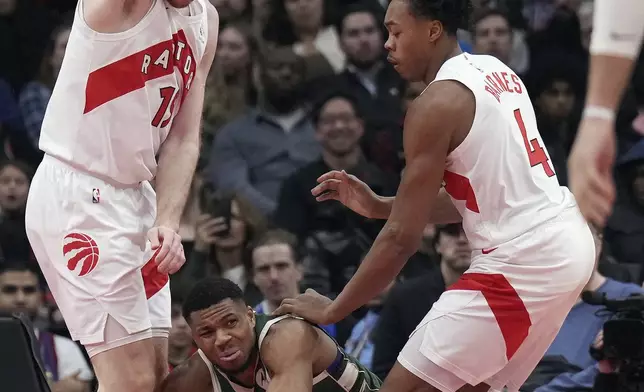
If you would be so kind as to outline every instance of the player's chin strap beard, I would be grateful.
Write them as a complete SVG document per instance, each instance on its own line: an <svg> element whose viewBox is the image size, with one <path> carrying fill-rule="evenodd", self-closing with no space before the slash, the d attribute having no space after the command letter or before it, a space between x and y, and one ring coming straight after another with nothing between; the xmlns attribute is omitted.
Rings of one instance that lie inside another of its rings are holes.
<svg viewBox="0 0 644 392"><path fill-rule="evenodd" d="M248 370L252 365L255 369L259 361L259 354L258 350L254 349L252 354L248 358L244 364L238 369L234 371L227 371L223 369L219 369L224 373L225 373L228 378L238 384L247 388L252 388L254 385L246 385L235 376L242 374ZM253 378L254 380L254 373Z"/></svg>

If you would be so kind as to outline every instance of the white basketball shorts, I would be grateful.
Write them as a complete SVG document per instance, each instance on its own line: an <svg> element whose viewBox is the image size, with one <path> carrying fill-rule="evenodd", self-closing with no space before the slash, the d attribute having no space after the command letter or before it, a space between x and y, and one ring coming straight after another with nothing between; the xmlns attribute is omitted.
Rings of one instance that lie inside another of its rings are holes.
<svg viewBox="0 0 644 392"><path fill-rule="evenodd" d="M26 206L26 231L33 250L51 291L73 339L87 346L105 343L105 329L109 315L121 325L130 335L153 328L169 329L171 325L169 280L168 275L158 273L146 234L153 224L156 216L156 194L148 182L129 188L113 186L102 180L81 172L54 158L46 155L36 172L31 185Z"/></svg>
<svg viewBox="0 0 644 392"><path fill-rule="evenodd" d="M529 232L485 254L478 250L472 253L472 266L457 282L446 290L418 326L399 355L398 362L410 372L443 392L453 392L467 384L474 386L484 382L494 391L501 391L506 386L510 392L518 391L553 341L569 311L575 303L594 270L595 258L594 239L588 226L576 207Z"/></svg>

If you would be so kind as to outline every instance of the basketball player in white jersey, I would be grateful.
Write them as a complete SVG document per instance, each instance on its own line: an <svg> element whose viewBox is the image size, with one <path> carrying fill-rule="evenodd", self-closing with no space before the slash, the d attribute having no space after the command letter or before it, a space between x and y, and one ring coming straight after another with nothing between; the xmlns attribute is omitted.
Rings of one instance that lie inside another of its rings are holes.
<svg viewBox="0 0 644 392"><path fill-rule="evenodd" d="M322 183L311 191L320 201L335 198L357 212L371 218L389 219L356 273L334 302L312 291L282 302L275 314L294 313L319 324L335 323L374 297L399 273L408 258L418 249L426 223L448 223L461 221L473 251L471 266L458 282L449 287L414 331L384 383L381 392L456 391L518 391L553 340L593 270L595 251L593 237L569 190L560 186L537 128L534 109L523 81L509 68L493 56L462 54L455 33L468 11L467 0L391 0L384 20L390 34L385 46L397 71L409 81L423 80L429 86L410 106L404 124L404 147L406 164L396 198L377 197L363 182L342 172L329 172L317 180Z"/></svg>
<svg viewBox="0 0 644 392"><path fill-rule="evenodd" d="M615 159L615 115L625 88L630 78L634 62L639 53L644 32L644 0L594 0L593 29L590 48L591 55L587 99L582 121L569 159L570 185L582 212L589 221L600 227L604 225L611 213L615 194L615 188L613 180L613 166Z"/></svg>
<svg viewBox="0 0 644 392"><path fill-rule="evenodd" d="M167 374L167 339L171 322L168 274L176 272L186 260L177 230L199 153L200 125L205 83L216 49L219 22L216 9L206 0L80 0L60 73L45 115L39 145L46 154L32 182L26 209L27 236L73 339L80 341L89 353L102 392L151 392ZM149 182L154 179L156 194Z"/></svg>

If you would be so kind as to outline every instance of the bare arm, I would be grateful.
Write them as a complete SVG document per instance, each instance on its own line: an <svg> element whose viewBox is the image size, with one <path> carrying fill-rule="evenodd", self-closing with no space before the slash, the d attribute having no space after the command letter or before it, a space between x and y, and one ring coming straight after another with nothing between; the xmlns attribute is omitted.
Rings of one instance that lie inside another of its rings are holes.
<svg viewBox="0 0 644 392"><path fill-rule="evenodd" d="M203 361L196 353L185 363L173 369L163 381L157 387L154 392L208 392L212 391L212 384L209 371Z"/></svg>
<svg viewBox="0 0 644 392"><path fill-rule="evenodd" d="M456 82L447 81L432 84L429 89L413 103L407 114L404 127L404 142L405 156L407 164L388 220L355 274L337 298L327 310L327 316L331 323L341 319L379 294L401 270L408 258L418 249L424 228L431 217L431 213L436 206L437 197L443 178L446 157L452 145L452 134L463 127L470 127L474 114L474 99L470 91Z"/></svg>
<svg viewBox="0 0 644 392"><path fill-rule="evenodd" d="M441 188L436 197L435 203L430 215L427 223L436 224L442 224L457 223L462 221L462 217L459 212L453 204L450 197L447 193L444 188ZM395 197L385 197L379 196L379 200L380 202L373 218L380 219L388 219L391 213L394 203Z"/></svg>
<svg viewBox="0 0 644 392"><path fill-rule="evenodd" d="M219 21L218 14L210 4L207 9L209 22L208 35L208 41L204 56L197 71L191 87L174 121L170 132L160 149L158 167L155 184L157 195L157 217L155 226L167 227L177 231L182 213L191 187L192 179L196 166L199 153L200 139L200 124L202 113L206 79L213 61L217 44Z"/></svg>
<svg viewBox="0 0 644 392"><path fill-rule="evenodd" d="M267 392L280 392L284 391L295 392L311 392L312 388L314 356L316 352L317 334L312 326L300 320L294 319L290 320L284 320L272 327L260 348L262 360L271 373L271 380Z"/></svg>
<svg viewBox="0 0 644 392"><path fill-rule="evenodd" d="M595 0L594 25L590 51L591 55L587 100L586 105L616 110L620 102L623 92L630 77L634 62L638 52L644 32L644 4L639 0Z"/></svg>

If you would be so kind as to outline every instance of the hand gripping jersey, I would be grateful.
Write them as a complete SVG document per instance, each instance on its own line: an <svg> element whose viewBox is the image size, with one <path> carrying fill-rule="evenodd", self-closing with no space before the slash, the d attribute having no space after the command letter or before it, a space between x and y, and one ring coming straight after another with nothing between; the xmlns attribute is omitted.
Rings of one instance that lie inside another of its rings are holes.
<svg viewBox="0 0 644 392"><path fill-rule="evenodd" d="M354 358L348 355L338 346L338 356L332 365L313 379L313 392L369 392L376 391L382 386L380 379L363 366ZM200 349L198 353L209 369L214 392L266 392L270 383L270 374L261 361L260 357L256 371L255 384L252 389L246 388L233 382L223 373L216 369ZM255 349L259 350L263 341L271 326L280 321L293 316L270 316L262 314L256 314L256 320L255 331L257 342Z"/></svg>
<svg viewBox="0 0 644 392"><path fill-rule="evenodd" d="M471 90L476 100L476 112L470 132L462 143L448 155L444 177L444 187L462 216L464 229L473 249L481 249L485 254L499 245L515 238L552 219L565 210L576 206L574 198L567 188L560 185L537 127L533 106L525 86L518 76L508 67L492 56L462 54L447 60L440 69L434 82L444 80L455 80Z"/></svg>
<svg viewBox="0 0 644 392"><path fill-rule="evenodd" d="M63 64L44 118L39 145L41 150L79 170L112 183L130 185L153 179L156 171L156 154L171 129L173 120L188 92L204 53L208 39L207 0L194 0L189 7L189 14L173 8L163 0L155 0L147 15L133 28L121 33L105 34L95 32L84 22L83 1L79 1Z"/></svg>

